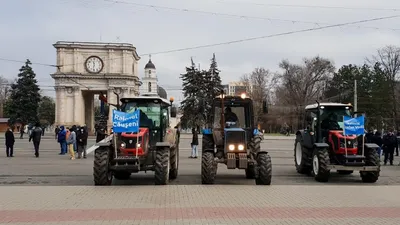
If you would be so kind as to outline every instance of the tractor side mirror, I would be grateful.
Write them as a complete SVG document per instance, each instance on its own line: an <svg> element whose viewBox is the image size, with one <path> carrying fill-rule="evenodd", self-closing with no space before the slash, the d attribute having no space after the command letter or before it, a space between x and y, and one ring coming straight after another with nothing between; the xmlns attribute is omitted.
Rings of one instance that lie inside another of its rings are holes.
<svg viewBox="0 0 400 225"><path fill-rule="evenodd" d="M266 101L263 101L262 103L263 113L266 114L268 113L268 105Z"/></svg>
<svg viewBox="0 0 400 225"><path fill-rule="evenodd" d="M177 114L177 109L174 105L173 107L172 105L170 114L171 118L176 118Z"/></svg>

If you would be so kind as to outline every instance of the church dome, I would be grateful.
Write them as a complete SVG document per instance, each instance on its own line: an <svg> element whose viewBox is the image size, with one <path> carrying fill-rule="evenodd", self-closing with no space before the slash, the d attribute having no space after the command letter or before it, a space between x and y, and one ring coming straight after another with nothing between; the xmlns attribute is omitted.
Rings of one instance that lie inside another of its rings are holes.
<svg viewBox="0 0 400 225"><path fill-rule="evenodd" d="M158 89L157 94L162 98L167 99L167 93L165 89L159 86L158 85Z"/></svg>
<svg viewBox="0 0 400 225"><path fill-rule="evenodd" d="M154 64L152 63L151 58L148 63L145 65L145 69L156 69Z"/></svg>

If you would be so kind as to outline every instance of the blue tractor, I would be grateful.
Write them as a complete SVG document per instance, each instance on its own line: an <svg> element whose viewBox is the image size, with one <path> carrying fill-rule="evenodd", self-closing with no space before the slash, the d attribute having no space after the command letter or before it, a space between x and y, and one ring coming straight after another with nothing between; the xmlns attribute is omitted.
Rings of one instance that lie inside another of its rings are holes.
<svg viewBox="0 0 400 225"><path fill-rule="evenodd" d="M255 124L253 108L253 101L244 94L240 96L226 96L223 94L214 99L212 106L212 124L208 124L209 128L203 129L201 174L202 184L214 184L216 178L218 163L226 164L228 169L245 169L246 179L255 179L257 185L270 185L272 169L271 159L267 151L261 150L262 135ZM264 100L262 107L264 115L268 112L267 104Z"/></svg>

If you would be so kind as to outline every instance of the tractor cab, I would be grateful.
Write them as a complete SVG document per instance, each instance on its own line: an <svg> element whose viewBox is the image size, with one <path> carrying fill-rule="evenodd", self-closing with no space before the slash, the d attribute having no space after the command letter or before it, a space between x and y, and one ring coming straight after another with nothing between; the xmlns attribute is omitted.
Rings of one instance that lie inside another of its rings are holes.
<svg viewBox="0 0 400 225"><path fill-rule="evenodd" d="M319 143L323 142L329 144L331 152L333 152L336 154L345 154L346 148L348 154L357 154L357 135L345 135L344 130L344 116L352 117L352 104L332 103L317 103L312 105L308 105L306 108L306 124L307 130L314 133L314 142Z"/></svg>
<svg viewBox="0 0 400 225"><path fill-rule="evenodd" d="M169 118L172 117L172 118L176 117L176 109L171 106L173 100L168 101L157 96L139 96L141 97L127 98L121 98L121 111L130 113L139 109L140 113L139 132L126 132L119 134L119 143L120 154L125 155L136 155L136 150L138 156L145 155L148 151L148 149L154 148L157 142L162 142L164 137L166 136L167 129L169 126Z"/></svg>

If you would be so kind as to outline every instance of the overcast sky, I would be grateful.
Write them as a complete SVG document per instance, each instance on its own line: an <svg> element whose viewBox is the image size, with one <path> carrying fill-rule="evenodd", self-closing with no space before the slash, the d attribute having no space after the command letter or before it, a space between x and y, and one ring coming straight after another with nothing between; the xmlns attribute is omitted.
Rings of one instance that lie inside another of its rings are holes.
<svg viewBox="0 0 400 225"><path fill-rule="evenodd" d="M56 64L56 52L52 45L59 40L76 41L128 42L136 46L139 55L157 52L197 46L305 29L321 26L325 23L336 24L400 14L400 1L392 0L337 0L333 1L309 0L282 0L276 1L244 0L122 0L115 3L103 0L0 0L0 58L24 61L27 57L33 62L51 64ZM251 71L256 67L264 67L274 72L279 71L278 64L284 58L297 63L304 57L312 57L318 55L334 60L336 67L349 63L362 64L365 58L375 53L376 49L391 44L400 46L400 17L351 26L313 31L207 48L163 54L152 54L152 60L156 66L160 85L165 87L169 95L180 96L180 91L173 90L181 87L179 76L190 63L190 57L203 68L208 67L210 59L215 52L221 72L223 83L239 80L240 76ZM54 96L53 86L54 82L50 76L55 68L33 65L39 81L48 95ZM22 63L0 61L0 74L11 79L15 77ZM334 6L345 7L340 9L309 7L295 7L263 5L261 4L274 4L318 6ZM135 5L126 3L136 3L176 8L182 11ZM145 56L141 58L139 76L143 76L144 66L149 58ZM197 13L189 10L214 12L218 14L234 14L238 17ZM393 10L350 9L348 8L384 8ZM260 17L272 19L257 19L248 17ZM376 27L381 29L366 28Z"/></svg>

